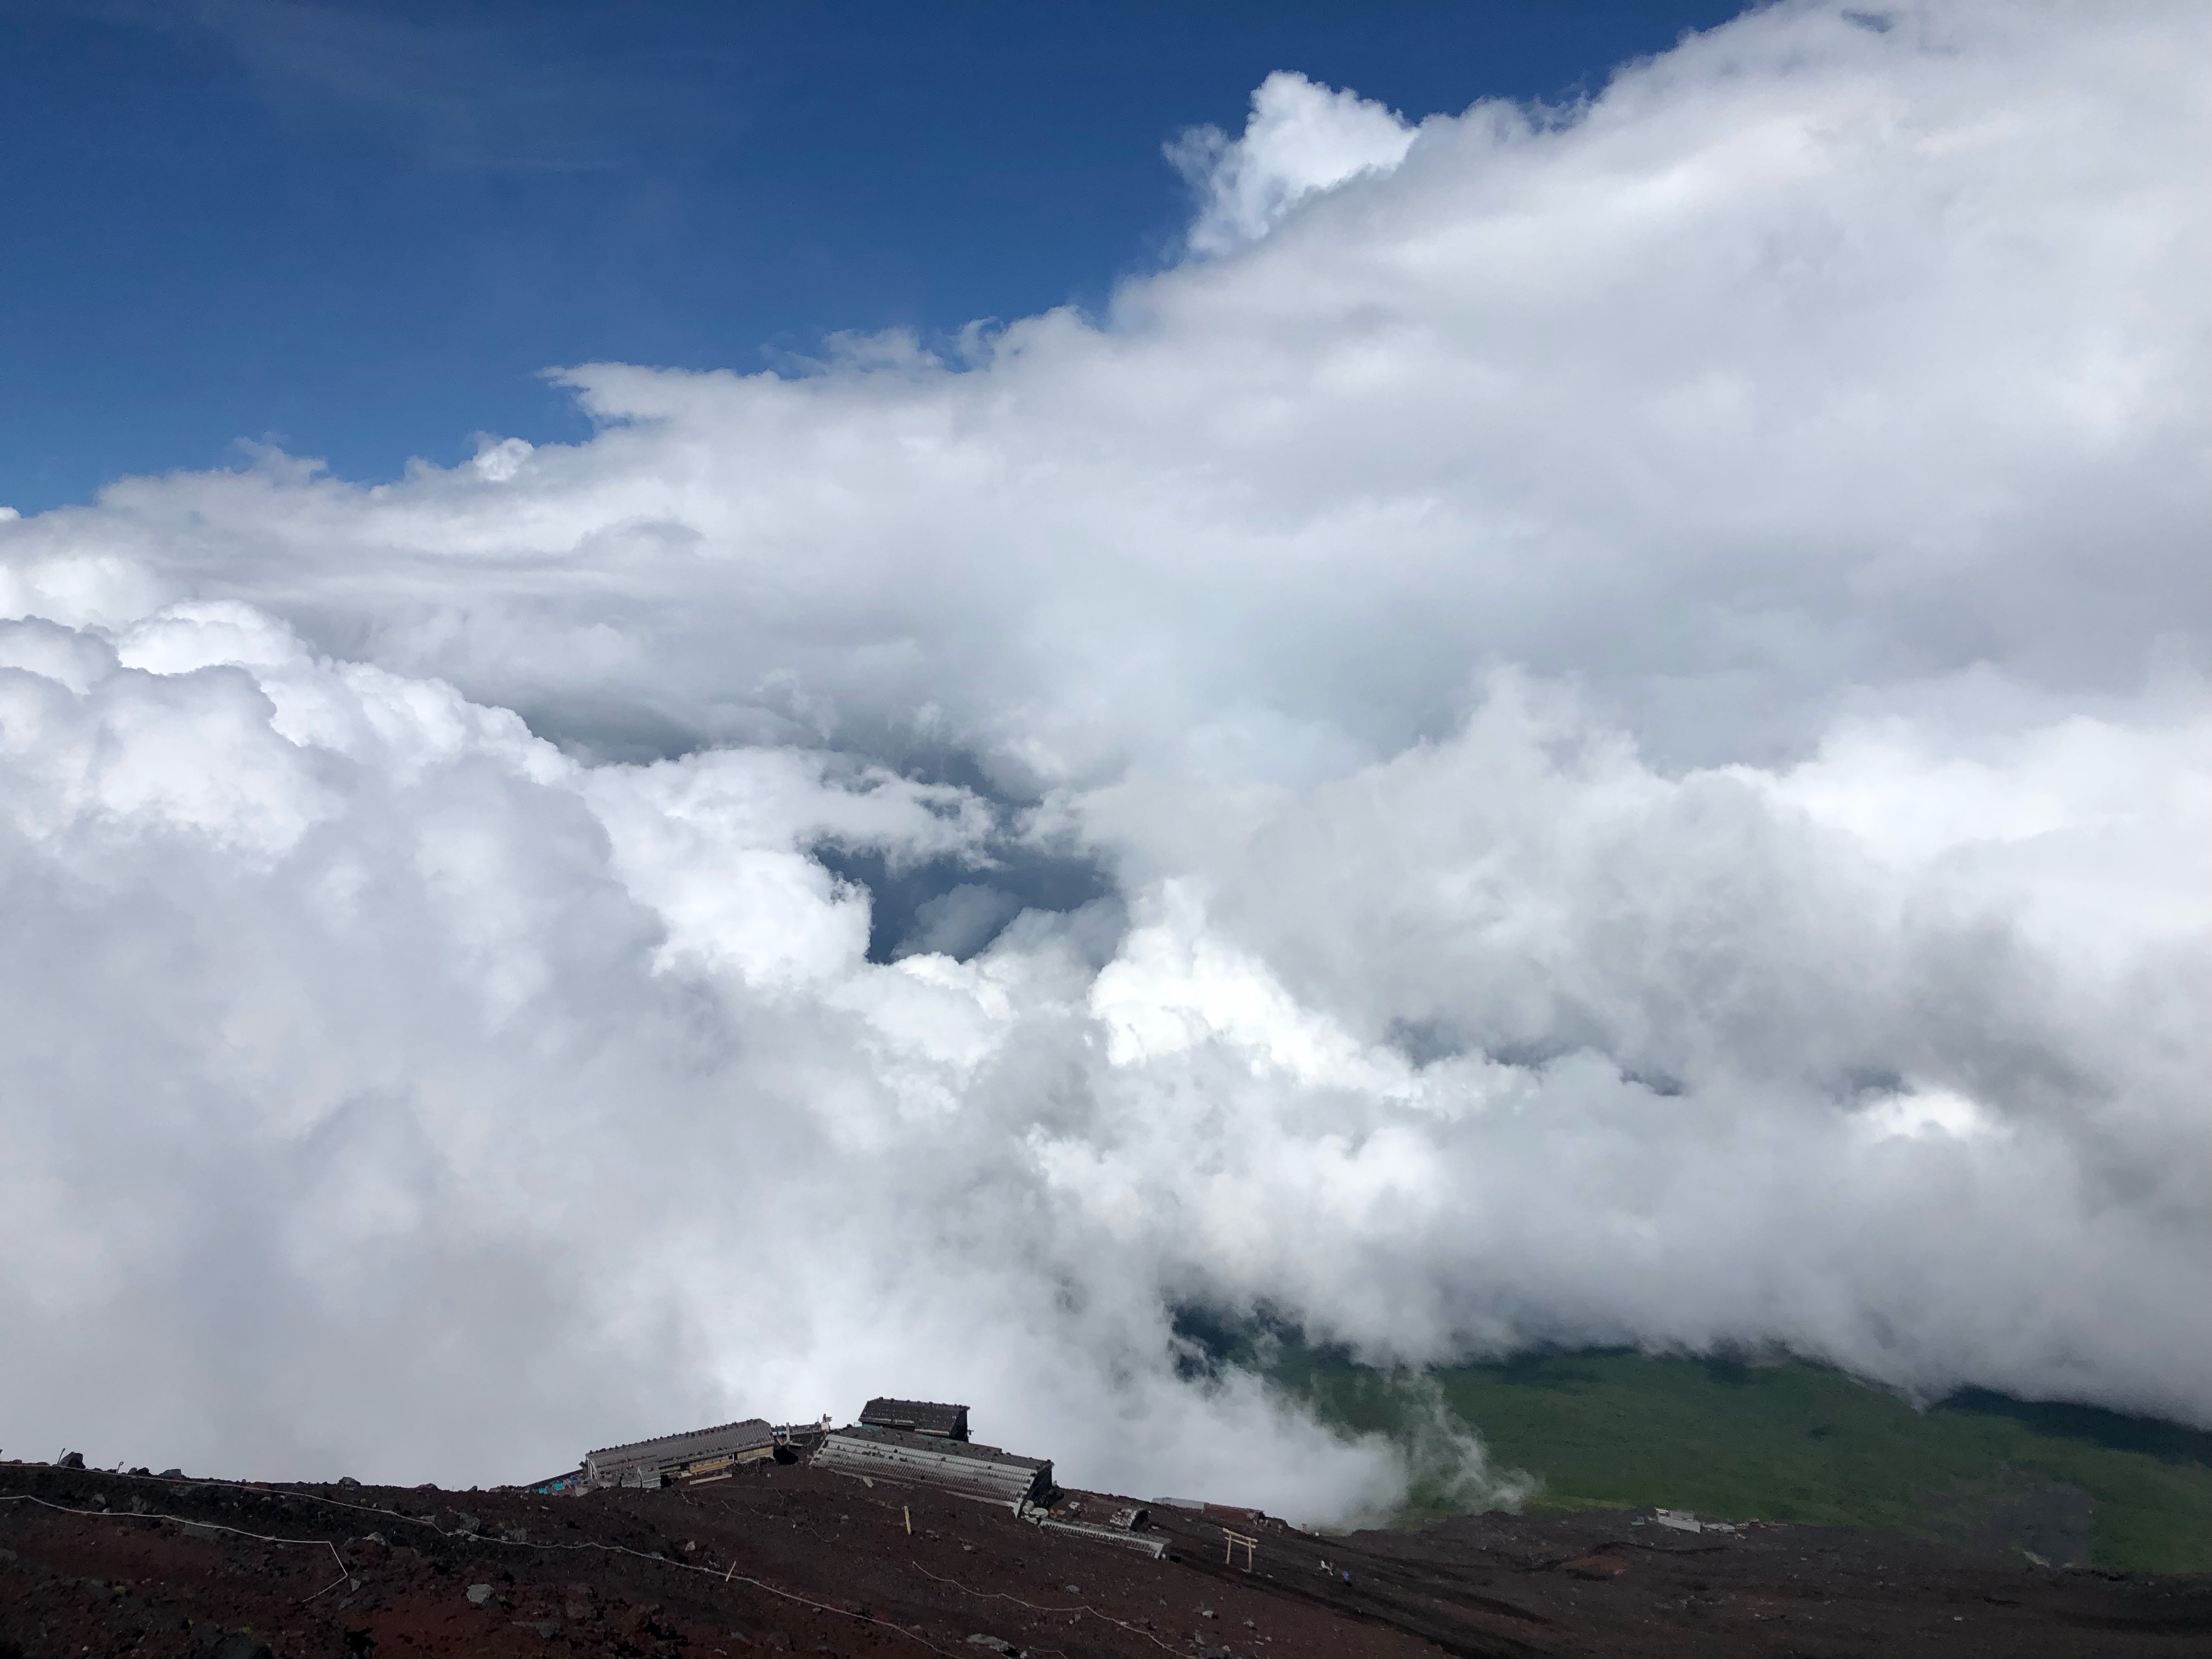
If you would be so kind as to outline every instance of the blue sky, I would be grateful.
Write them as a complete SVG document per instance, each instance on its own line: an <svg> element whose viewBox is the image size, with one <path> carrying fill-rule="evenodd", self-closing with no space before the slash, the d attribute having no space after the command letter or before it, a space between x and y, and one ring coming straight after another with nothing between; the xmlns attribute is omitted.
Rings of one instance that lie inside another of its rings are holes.
<svg viewBox="0 0 2212 1659"><path fill-rule="evenodd" d="M478 3L0 0L13 67L0 143L12 234L0 279L0 501L28 513L89 496L114 477L231 463L240 441L269 441L363 480L394 476L411 454L450 463L481 429L543 441L581 434L584 423L536 372L586 360L750 370L815 349L825 331L906 325L927 331L1102 298L1116 277L1158 261L1182 222L1186 197L1160 146L1194 123L1238 130L1251 88L1275 68L1353 88L1416 118L1492 95L1553 98L1601 85L1608 70L1738 9L1686 0L1548 0L1548 3L1243 4Z"/></svg>

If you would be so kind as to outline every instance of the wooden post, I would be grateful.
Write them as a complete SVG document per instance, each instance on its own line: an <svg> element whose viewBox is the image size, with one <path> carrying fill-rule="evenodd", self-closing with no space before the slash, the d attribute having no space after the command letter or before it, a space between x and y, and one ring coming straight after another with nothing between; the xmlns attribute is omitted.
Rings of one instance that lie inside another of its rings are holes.
<svg viewBox="0 0 2212 1659"><path fill-rule="evenodd" d="M1258 1539L1237 1534L1224 1528L1224 1565L1232 1565L1233 1552L1241 1547L1247 1555L1243 1569L1249 1572L1254 1570L1254 1553Z"/></svg>

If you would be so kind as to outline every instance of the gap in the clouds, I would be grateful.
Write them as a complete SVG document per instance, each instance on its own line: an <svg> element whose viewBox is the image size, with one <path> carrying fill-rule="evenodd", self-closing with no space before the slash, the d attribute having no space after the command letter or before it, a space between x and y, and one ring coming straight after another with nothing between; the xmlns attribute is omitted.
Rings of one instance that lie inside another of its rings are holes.
<svg viewBox="0 0 2212 1659"><path fill-rule="evenodd" d="M1383 1032L1383 1041L1417 1069L1460 1056L1468 1050L1468 1041L1448 1022L1435 1018L1407 1018L1402 1017L1391 1018Z"/></svg>
<svg viewBox="0 0 2212 1659"><path fill-rule="evenodd" d="M866 890L871 902L867 960L882 965L914 955L942 954L964 963L986 950L1020 919L1043 923L1098 968L1116 951L1127 923L1110 867L1097 853L1065 842L1045 846L1021 839L1018 819L1029 803L1008 796L970 752L959 746L907 741L846 745L843 752L893 770L912 783L957 788L987 804L999 827L981 853L922 859L900 855L878 846L823 836L803 849L840 880Z"/></svg>
<svg viewBox="0 0 2212 1659"><path fill-rule="evenodd" d="M1721 1347L1698 1355L1538 1345L1501 1357L1415 1369L1374 1364L1345 1345L1310 1336L1294 1315L1268 1305L1239 1312L1189 1299L1171 1310L1181 1371L1190 1382L1218 1384L1238 1374L1256 1377L1334 1431L1406 1441L1434 1432L1440 1405L1449 1431L1480 1437L1489 1466L1528 1475L1531 1511L1560 1513L1662 1504L1715 1518L1865 1528L2019 1559L2023 1548L2051 1560L2139 1571L2202 1572L2212 1568L2212 1431L2083 1405L2028 1401L1975 1388L1923 1407L1893 1389L1773 1348ZM1418 1486L1395 1522L1416 1525L1451 1511Z"/></svg>
<svg viewBox="0 0 2212 1659"><path fill-rule="evenodd" d="M1110 868L1100 854L1064 844L1046 848L1019 840L1012 822L1029 803L1010 797L970 752L957 746L908 741L843 743L835 752L855 762L886 766L910 782L959 788L987 803L1002 827L982 857L902 858L880 847L824 837L803 849L838 879L866 890L872 908L866 959L879 965L918 954L944 954L963 963L987 949L1021 917L1042 920L1097 968L1112 958L1127 928L1127 917ZM533 733L581 763L643 765L682 759L719 746L652 710L632 707L568 709L536 702L517 708ZM806 743L799 730L764 730L751 735L757 743Z"/></svg>
<svg viewBox="0 0 2212 1659"><path fill-rule="evenodd" d="M1842 1094L1855 1103L1905 1094L1911 1086L1907 1079L1899 1072L1888 1067L1857 1067L1846 1071L1842 1080Z"/></svg>
<svg viewBox="0 0 2212 1659"><path fill-rule="evenodd" d="M1094 966L1103 967L1118 948L1127 925L1118 889L1107 863L1094 852L1062 842L1047 848L1019 839L1018 818L1033 802L1011 795L971 750L958 744L919 739L912 733L878 732L876 741L846 745L851 751L895 771L912 783L957 788L988 804L1000 827L981 862L958 856L919 860L893 857L879 848L823 839L805 850L839 879L866 889L872 902L867 960L882 964L918 954L942 954L964 963L989 947L1019 918L1066 920L1060 930Z"/></svg>
<svg viewBox="0 0 2212 1659"><path fill-rule="evenodd" d="M1623 1065L1610 1054L1603 1031L1579 1024L1544 1036L1522 1040L1485 1041L1468 1034L1452 1020L1442 1017L1393 1018L1383 1028L1381 1040L1417 1070L1475 1054L1500 1066L1534 1073L1574 1055L1598 1054L1613 1061L1623 1080L1660 1097L1673 1097L1686 1092L1684 1080L1665 1072Z"/></svg>
<svg viewBox="0 0 2212 1659"><path fill-rule="evenodd" d="M1393 1018L1383 1029L1382 1041L1417 1069L1477 1053L1500 1066L1532 1071L1596 1046L1595 1034L1558 1034L1540 1039L1486 1042L1465 1031L1455 1021L1441 1017Z"/></svg>
<svg viewBox="0 0 2212 1659"><path fill-rule="evenodd" d="M1073 930L1088 954L1103 961L1111 955L1121 931L1114 884L1104 866L1081 854L1043 852L1016 845L996 848L988 866L951 858L902 862L878 848L826 841L808 847L807 852L840 879L866 889L872 899L867 960L883 964L916 954L939 953L963 962L983 951L1025 912L1066 918L1085 924Z"/></svg>
<svg viewBox="0 0 2212 1659"><path fill-rule="evenodd" d="M499 689L464 683L461 689L476 701L504 704L518 715L532 734L583 766L646 765L683 759L730 744L704 738L697 730L650 708L611 698L597 705L584 698L568 705L543 697L515 696ZM336 654L368 656L370 653L360 642L348 641ZM327 629L313 632L318 642L330 649ZM763 732L762 741L776 742L776 734Z"/></svg>
<svg viewBox="0 0 2212 1659"><path fill-rule="evenodd" d="M1310 1340L1299 1321L1265 1303L1244 1312L1224 1310L1199 1301L1186 1300L1174 1304L1168 1311L1178 1375L1191 1382L1218 1379L1232 1369L1267 1371L1274 1355L1286 1346L1327 1356L1332 1364L1353 1364L1357 1360L1350 1349Z"/></svg>

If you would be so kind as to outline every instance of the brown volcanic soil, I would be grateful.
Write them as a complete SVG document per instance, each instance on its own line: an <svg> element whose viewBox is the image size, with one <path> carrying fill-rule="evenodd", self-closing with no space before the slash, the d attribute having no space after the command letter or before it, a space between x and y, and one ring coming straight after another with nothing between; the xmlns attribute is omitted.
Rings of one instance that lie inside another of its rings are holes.
<svg viewBox="0 0 2212 1659"><path fill-rule="evenodd" d="M1623 1513L1560 1521L1468 1516L1418 1532L1318 1536L1237 1511L1152 1510L1172 1553L1164 1561L1025 1525L1002 1508L797 1467L761 1465L708 1487L544 1498L521 1492L240 1484L0 1464L0 1659L121 1655L221 1659L613 1655L626 1659L750 1659L762 1655L1186 1656L1186 1659L1351 1659L1356 1656L1854 1656L1881 1654L2179 1656L2212 1652L2212 1581L2015 1567L1853 1533L1778 1526L1735 1536L1674 1534ZM1224 1524L1259 1539L1253 1571L1223 1564ZM1120 1500L1073 1492L1081 1516L1099 1519Z"/></svg>

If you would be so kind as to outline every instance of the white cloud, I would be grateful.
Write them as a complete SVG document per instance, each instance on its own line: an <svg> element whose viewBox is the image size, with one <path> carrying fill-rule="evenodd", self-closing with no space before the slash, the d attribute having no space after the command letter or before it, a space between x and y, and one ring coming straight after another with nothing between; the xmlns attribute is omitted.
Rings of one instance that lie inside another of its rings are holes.
<svg viewBox="0 0 2212 1659"><path fill-rule="evenodd" d="M1388 108L1349 92L1327 88L1295 72L1277 71L1255 89L1247 129L1237 141L1211 126L1191 129L1167 148L1168 159L1184 174L1200 204L1186 239L1189 249L1201 254L1222 254L1260 238L1302 200L1364 175L1388 173L1401 162L1415 138L1414 130Z"/></svg>
<svg viewBox="0 0 2212 1659"><path fill-rule="evenodd" d="M1245 137L1211 151L1191 262L1126 287L1109 319L1025 319L949 366L907 339L859 342L797 379L588 366L567 376L601 430L574 447L484 440L474 461L364 489L273 454L246 471L119 482L98 503L0 527L0 1317L10 1437L217 1466L485 1479L701 1413L842 1411L886 1387L970 1399L996 1439L1053 1452L1073 1479L1232 1492L1310 1513L1383 1501L1403 1459L1329 1441L1250 1389L1179 1380L1166 1309L1269 1306L1382 1358L1414 1361L1533 1340L1786 1344L1927 1394L1967 1382L2212 1419L2211 1220L2202 1114L2212 809L2205 545L2207 19L2199 8L1961 4L1900 7L1880 33L1816 4L1769 7L1640 66L1565 115L1487 104L1420 126L1289 76L1266 83Z"/></svg>

